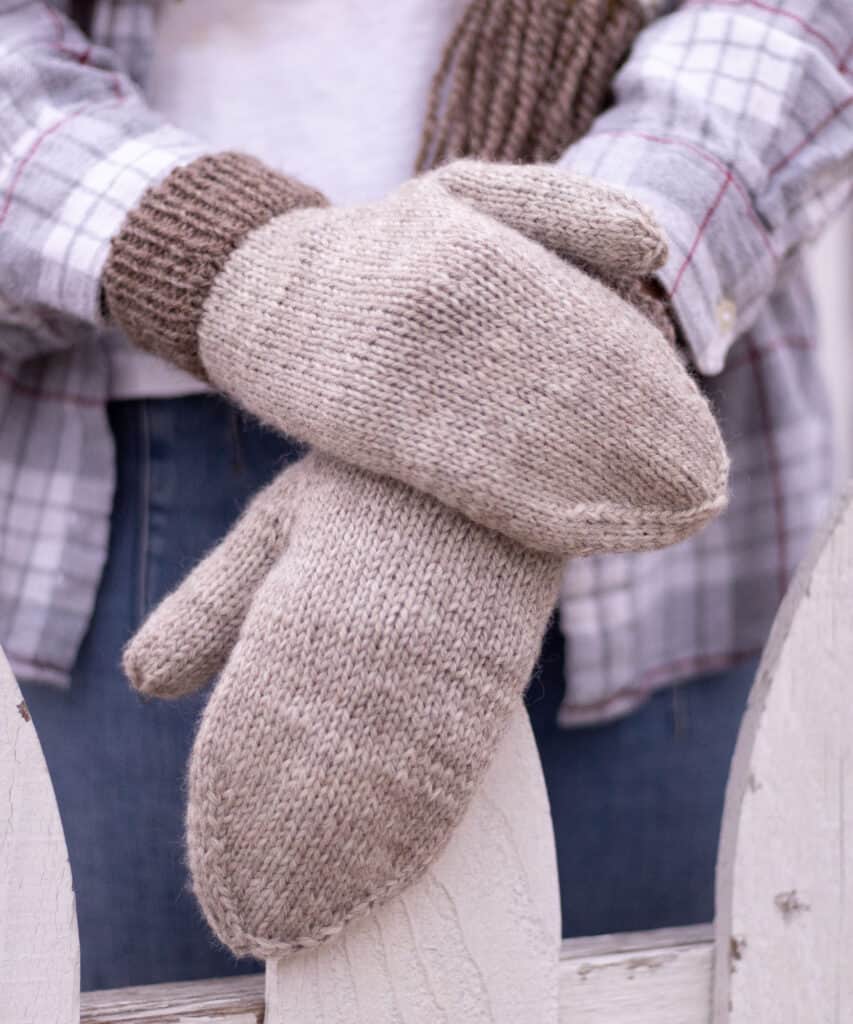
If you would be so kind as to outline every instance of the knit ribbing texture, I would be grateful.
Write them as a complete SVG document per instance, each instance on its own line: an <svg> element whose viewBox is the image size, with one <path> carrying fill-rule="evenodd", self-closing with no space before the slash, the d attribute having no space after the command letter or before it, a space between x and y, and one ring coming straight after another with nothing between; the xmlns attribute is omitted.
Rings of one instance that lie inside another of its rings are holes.
<svg viewBox="0 0 853 1024"><path fill-rule="evenodd" d="M162 184L146 191L137 207L129 214L111 245L103 276L104 297L108 315L140 346L155 352L196 376L207 379L197 353L197 329L209 289L235 247L255 228L288 211L299 207L323 205L326 201L319 192L267 168L263 163L246 155L228 152L199 158L188 165L174 169Z"/></svg>
<svg viewBox="0 0 853 1024"><path fill-rule="evenodd" d="M638 0L469 0L446 46L434 78L416 167L422 171L467 155L487 160L531 163L554 160L587 131L609 97L613 75L646 19Z"/></svg>

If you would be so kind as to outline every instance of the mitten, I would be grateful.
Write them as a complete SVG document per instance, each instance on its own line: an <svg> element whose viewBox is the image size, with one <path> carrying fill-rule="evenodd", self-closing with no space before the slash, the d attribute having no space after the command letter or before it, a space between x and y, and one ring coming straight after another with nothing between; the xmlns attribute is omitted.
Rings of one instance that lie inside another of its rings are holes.
<svg viewBox="0 0 853 1024"><path fill-rule="evenodd" d="M661 264L666 249L653 220L638 203L612 189L547 166L501 167L464 161L409 182L384 201L348 208L329 208L317 194L270 172L246 156L202 157L149 191L113 241L104 279L108 312L140 344L197 373L269 424L352 464L400 480L535 550L553 553L636 549L645 543L676 542L724 505L726 458L708 408L647 316L621 302L619 282L637 282ZM638 403L659 409L655 421L635 416ZM620 478L600 453L619 450ZM570 421L573 449L566 459L565 430ZM658 438L665 428L673 442L661 449Z"/></svg>
<svg viewBox="0 0 853 1024"><path fill-rule="evenodd" d="M228 538L153 615L126 652L125 667L137 688L148 695L175 696L200 684L240 634L205 710L190 761L186 843L194 891L215 933L235 953L271 958L320 943L415 879L440 851L464 811L533 668L543 631L556 596L562 560L530 551L405 485L313 452L261 493Z"/></svg>

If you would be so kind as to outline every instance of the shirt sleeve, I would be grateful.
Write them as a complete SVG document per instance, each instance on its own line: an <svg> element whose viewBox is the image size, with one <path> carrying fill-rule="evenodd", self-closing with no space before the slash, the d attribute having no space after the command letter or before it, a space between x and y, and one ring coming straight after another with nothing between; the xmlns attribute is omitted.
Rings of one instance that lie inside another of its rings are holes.
<svg viewBox="0 0 853 1024"><path fill-rule="evenodd" d="M849 0L692 0L645 28L616 80L614 105L596 120L591 132L565 153L563 166L623 186L652 209L668 236L670 257L660 276L698 370L706 374L720 373L733 340L751 326L776 282L779 268L791 250L817 233L853 192L853 2Z"/></svg>
<svg viewBox="0 0 853 1024"><path fill-rule="evenodd" d="M63 13L47 2L0 2L0 288L8 305L45 307L96 324L99 320L100 279L111 238L147 188L163 179L173 168L191 161L205 151L200 141L170 125L150 108L110 51L92 44Z"/></svg>

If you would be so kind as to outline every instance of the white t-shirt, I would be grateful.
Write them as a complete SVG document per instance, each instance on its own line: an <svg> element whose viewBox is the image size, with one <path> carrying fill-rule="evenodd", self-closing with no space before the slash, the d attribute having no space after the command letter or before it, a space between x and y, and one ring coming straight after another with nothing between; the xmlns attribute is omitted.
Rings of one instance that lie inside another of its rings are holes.
<svg viewBox="0 0 853 1024"><path fill-rule="evenodd" d="M273 167L322 190L334 203L345 204L378 198L411 176L421 134L430 85L446 41L467 0L180 0L167 0L161 5L147 97L174 124L191 131L218 149L234 148L254 155ZM205 390L196 380L121 341L113 349L113 397L165 397Z"/></svg>

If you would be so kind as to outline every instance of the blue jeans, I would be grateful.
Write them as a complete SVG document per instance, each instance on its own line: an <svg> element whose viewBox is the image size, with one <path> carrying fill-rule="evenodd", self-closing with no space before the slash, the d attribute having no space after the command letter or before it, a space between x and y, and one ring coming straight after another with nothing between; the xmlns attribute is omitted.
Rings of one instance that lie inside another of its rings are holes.
<svg viewBox="0 0 853 1024"><path fill-rule="evenodd" d="M50 767L65 830L77 897L84 990L225 975L259 969L254 961L237 961L214 942L189 891L182 846L185 766L204 695L174 703L140 702L119 669L122 647L146 614L226 531L249 497L300 451L292 444L245 419L217 397L198 397L113 403L109 412L117 448L118 473L109 556L91 626L75 667L72 688L65 693L21 681ZM729 760L754 666L659 694L636 715L616 725L574 732L558 732L553 720L562 687L560 636L553 626L529 697L530 711L542 755L555 816L566 934L645 928L710 919L716 839Z"/></svg>
<svg viewBox="0 0 853 1024"><path fill-rule="evenodd" d="M759 663L751 659L731 669L664 688L628 718L600 726L566 731L556 727L556 713L563 694L563 640L555 617L545 637L542 654L525 699L542 761L554 824L560 882L563 935L569 937L678 926L712 921L714 914L714 883L717 847L727 778L739 726Z"/></svg>

